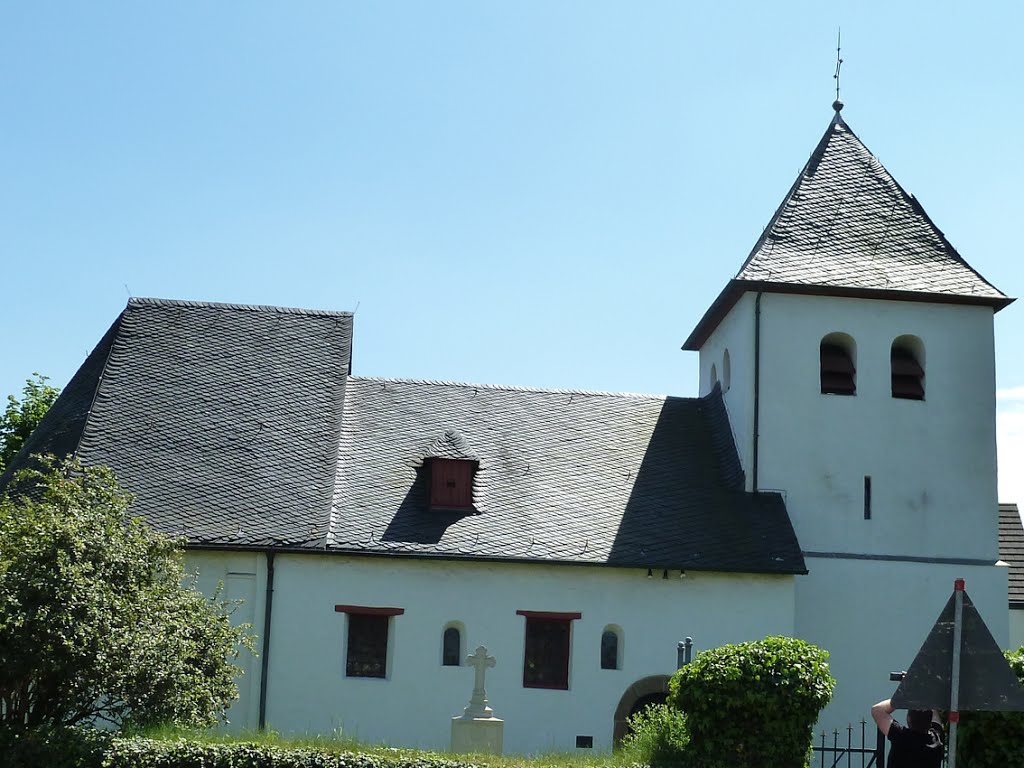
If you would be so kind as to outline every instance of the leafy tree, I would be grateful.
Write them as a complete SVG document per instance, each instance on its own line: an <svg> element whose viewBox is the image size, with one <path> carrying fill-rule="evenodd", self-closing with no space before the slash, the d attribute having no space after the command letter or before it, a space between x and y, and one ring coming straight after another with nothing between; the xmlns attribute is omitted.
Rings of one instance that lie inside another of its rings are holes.
<svg viewBox="0 0 1024 768"><path fill-rule="evenodd" d="M127 515L132 497L121 489L109 468L83 466L76 461L41 457L41 469L21 472L17 484L22 496L0 495L0 726L30 728L72 725L100 718L116 725L173 722L194 726L214 725L237 694L233 678L240 672L231 662L241 645L252 648L247 628L232 627L229 616L233 604L207 599L184 582L179 542L151 531L142 520Z"/></svg>
<svg viewBox="0 0 1024 768"><path fill-rule="evenodd" d="M48 377L35 372L22 390L23 397L20 401L13 395L8 395L8 402L5 410L0 417L0 474L4 470L17 454L27 439L60 394L60 390L47 384Z"/></svg>

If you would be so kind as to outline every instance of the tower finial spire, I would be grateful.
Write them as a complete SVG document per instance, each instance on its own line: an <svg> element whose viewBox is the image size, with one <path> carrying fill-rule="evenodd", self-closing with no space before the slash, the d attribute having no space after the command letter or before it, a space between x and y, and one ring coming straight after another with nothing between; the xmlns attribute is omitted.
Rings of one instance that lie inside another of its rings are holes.
<svg viewBox="0 0 1024 768"><path fill-rule="evenodd" d="M841 111L844 105L840 98L840 74L843 61L841 57L841 27L837 32L837 56L835 72L833 76L836 83L836 99L833 104L833 107L837 113Z"/></svg>

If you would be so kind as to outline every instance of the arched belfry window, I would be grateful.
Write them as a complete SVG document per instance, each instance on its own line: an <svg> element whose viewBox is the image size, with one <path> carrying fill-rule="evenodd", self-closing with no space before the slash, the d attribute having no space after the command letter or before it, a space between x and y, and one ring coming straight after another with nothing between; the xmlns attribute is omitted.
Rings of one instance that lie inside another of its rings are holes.
<svg viewBox="0 0 1024 768"><path fill-rule="evenodd" d="M729 350L725 349L723 353L722 378L722 388L724 394L729 391L731 384L731 362Z"/></svg>
<svg viewBox="0 0 1024 768"><path fill-rule="evenodd" d="M896 338L893 342L891 349L891 392L893 398L923 400L925 394L924 381L925 377L924 364L924 345L917 336L905 335Z"/></svg>
<svg viewBox="0 0 1024 768"><path fill-rule="evenodd" d="M822 394L856 395L856 344L852 337L843 333L830 333L820 341L820 390Z"/></svg>
<svg viewBox="0 0 1024 768"><path fill-rule="evenodd" d="M461 666L462 656L462 636L461 627L456 624L450 624L444 629L442 641L442 664L445 666Z"/></svg>
<svg viewBox="0 0 1024 768"><path fill-rule="evenodd" d="M620 638L621 630L617 627L609 625L603 630L601 638L601 669L615 670L621 668L621 645Z"/></svg>
<svg viewBox="0 0 1024 768"><path fill-rule="evenodd" d="M709 380L709 391L714 389L715 386L718 382L718 375L716 366L713 362L710 369Z"/></svg>

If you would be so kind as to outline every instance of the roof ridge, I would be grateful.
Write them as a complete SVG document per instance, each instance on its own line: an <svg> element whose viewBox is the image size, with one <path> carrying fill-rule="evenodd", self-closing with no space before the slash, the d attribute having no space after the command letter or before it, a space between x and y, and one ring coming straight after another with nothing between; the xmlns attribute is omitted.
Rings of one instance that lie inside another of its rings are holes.
<svg viewBox="0 0 1024 768"><path fill-rule="evenodd" d="M621 392L565 388L551 388L463 382L444 380L392 377L358 376L350 376L348 380L352 382L373 382L420 385L433 385L504 391L527 392L557 394L575 394L591 396L616 397L653 400L681 400L702 401L703 397L688 397L660 394Z"/></svg>
<svg viewBox="0 0 1024 768"><path fill-rule="evenodd" d="M987 279L983 275L961 256L959 252L948 239L943 230L936 225L914 193L906 192L891 173L883 167L885 171L892 179L898 190L905 195L913 208L925 221L938 236L953 258L974 274L981 282L987 285L1003 297L1009 298L1004 292Z"/></svg>
<svg viewBox="0 0 1024 768"><path fill-rule="evenodd" d="M790 201L801 185L805 177L805 173L812 163L819 162L832 138L836 126L841 124L850 134L857 138L855 133L848 126L837 112L807 160L801 168L792 184L761 233L748 255L732 279L739 279L739 277L759 252L769 234L786 209Z"/></svg>
<svg viewBox="0 0 1024 768"><path fill-rule="evenodd" d="M295 314L320 316L353 317L354 313L349 311L312 309L268 305L204 301L160 298L150 297L131 297L128 302L128 307L137 306L178 307L229 309L242 311L273 312L284 314Z"/></svg>

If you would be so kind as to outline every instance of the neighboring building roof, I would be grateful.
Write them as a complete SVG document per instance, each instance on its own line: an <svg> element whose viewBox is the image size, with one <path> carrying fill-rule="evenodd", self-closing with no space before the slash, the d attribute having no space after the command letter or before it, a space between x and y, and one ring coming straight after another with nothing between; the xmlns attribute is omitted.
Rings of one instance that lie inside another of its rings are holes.
<svg viewBox="0 0 1024 768"><path fill-rule="evenodd" d="M362 551L624 565L661 568L794 573L806 570L781 496L743 492L743 478L719 389L703 399L518 388L354 377L347 386L339 468L328 548ZM432 452L433 435L456 428L480 463L474 479L474 505L480 515L429 513L429 486L422 460Z"/></svg>
<svg viewBox="0 0 1024 768"><path fill-rule="evenodd" d="M738 273L707 312L686 341L684 349L698 349L739 297L746 291L770 291L988 305L997 310L1013 302L966 263L913 196L907 193L862 143L837 112L821 140Z"/></svg>
<svg viewBox="0 0 1024 768"><path fill-rule="evenodd" d="M743 492L743 477L720 391L695 399L355 378L350 377L351 314L133 298L83 365L13 464L22 467L32 452L76 453L85 464L108 464L136 499L133 509L160 531L185 535L192 546L263 547L417 556L557 562L768 573L803 573L806 568L781 495ZM425 460L432 457L476 460L474 516L430 511Z"/></svg>
<svg viewBox="0 0 1024 768"><path fill-rule="evenodd" d="M1024 526L1016 503L1000 503L999 508L999 547L1000 559L1009 564L1009 575L1008 594L1010 606L1014 608L1024 608Z"/></svg>

